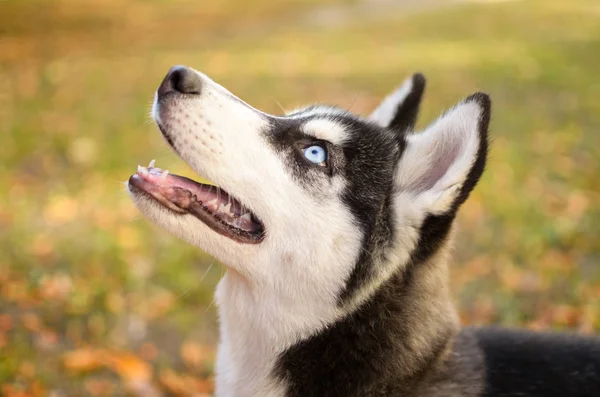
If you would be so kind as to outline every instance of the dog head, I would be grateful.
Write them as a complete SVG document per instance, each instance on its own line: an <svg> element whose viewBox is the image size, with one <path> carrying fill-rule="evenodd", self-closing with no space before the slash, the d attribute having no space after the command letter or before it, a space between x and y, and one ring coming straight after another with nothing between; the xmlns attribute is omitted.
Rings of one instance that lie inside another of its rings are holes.
<svg viewBox="0 0 600 397"><path fill-rule="evenodd" d="M320 324L336 317L348 305L363 298L392 274L411 262L422 260L433 253L445 240L457 210L477 182L485 166L490 105L488 95L477 93L465 99L420 133L412 132L425 84L423 75L413 75L368 117L361 117L339 108L317 105L298 110L281 117L266 114L250 106L202 73L179 65L171 69L156 92L152 116L170 146L197 173L215 183L218 188L164 172L154 167L140 167L127 185L135 204L146 216L173 234L213 255L241 279L302 312L297 317L308 316Z"/></svg>

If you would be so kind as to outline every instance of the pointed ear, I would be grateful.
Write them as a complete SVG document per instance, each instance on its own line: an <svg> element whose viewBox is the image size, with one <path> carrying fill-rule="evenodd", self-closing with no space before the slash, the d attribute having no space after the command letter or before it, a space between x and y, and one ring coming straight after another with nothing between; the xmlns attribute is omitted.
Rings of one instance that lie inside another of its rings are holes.
<svg viewBox="0 0 600 397"><path fill-rule="evenodd" d="M426 83L425 77L418 72L409 78L397 89L385 98L369 117L369 119L384 127L394 129L402 133L413 128L415 124Z"/></svg>
<svg viewBox="0 0 600 397"><path fill-rule="evenodd" d="M405 136L405 147L398 165L396 180L398 192L411 195L411 202L415 203L428 213L438 215L454 212L466 199L478 181L485 167L488 142L487 136L491 107L489 96L480 92L469 97L446 113L421 133Z"/></svg>

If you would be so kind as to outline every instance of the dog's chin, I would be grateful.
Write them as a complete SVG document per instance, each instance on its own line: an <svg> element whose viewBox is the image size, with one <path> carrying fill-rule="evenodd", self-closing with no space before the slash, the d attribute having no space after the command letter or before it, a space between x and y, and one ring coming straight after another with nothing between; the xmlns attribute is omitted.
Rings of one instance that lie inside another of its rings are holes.
<svg viewBox="0 0 600 397"><path fill-rule="evenodd" d="M232 269L242 273L248 262L261 248L262 244L243 244L214 231L203 222L191 214L180 214L167 209L159 203L136 190L136 188L127 183L127 191L133 203L143 216L163 230L182 241L205 252L216 259L228 269Z"/></svg>
<svg viewBox="0 0 600 397"><path fill-rule="evenodd" d="M240 253L250 253L249 249L258 245L262 242L264 235L264 229L260 229L260 234L245 233L241 231L232 230L225 224L215 225L211 220L203 221L195 214L172 209L166 206L151 195L128 181L127 189L134 204L145 217L169 233L193 246L201 249L224 263L237 263L244 258L238 257Z"/></svg>

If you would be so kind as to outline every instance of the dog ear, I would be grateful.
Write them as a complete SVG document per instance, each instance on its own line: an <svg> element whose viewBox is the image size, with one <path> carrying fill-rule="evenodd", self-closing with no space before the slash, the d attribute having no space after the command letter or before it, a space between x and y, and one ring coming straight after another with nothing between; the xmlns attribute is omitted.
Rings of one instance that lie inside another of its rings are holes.
<svg viewBox="0 0 600 397"><path fill-rule="evenodd" d="M369 119L384 127L393 129L401 133L401 134L408 130L412 130L415 124L418 114L420 105L425 88L426 82L425 78L421 73L417 73L405 80L399 88L385 98L381 103L370 115Z"/></svg>
<svg viewBox="0 0 600 397"><path fill-rule="evenodd" d="M491 103L487 94L476 93L457 105L442 116L421 133L404 136L405 147L398 165L396 178L397 188L401 195L408 194L411 202L416 203L429 214L435 215L448 214L455 211L467 198L482 174L486 162L488 141L487 136L490 117Z"/></svg>

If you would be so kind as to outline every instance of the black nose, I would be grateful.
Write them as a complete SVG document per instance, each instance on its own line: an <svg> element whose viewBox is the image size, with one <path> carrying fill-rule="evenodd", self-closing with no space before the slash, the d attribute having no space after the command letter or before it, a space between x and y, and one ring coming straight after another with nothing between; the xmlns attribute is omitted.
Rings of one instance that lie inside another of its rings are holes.
<svg viewBox="0 0 600 397"><path fill-rule="evenodd" d="M202 83L200 76L193 70L184 66L178 65L171 68L163 80L157 91L159 96L164 95L170 92L176 92L188 94L200 94Z"/></svg>

